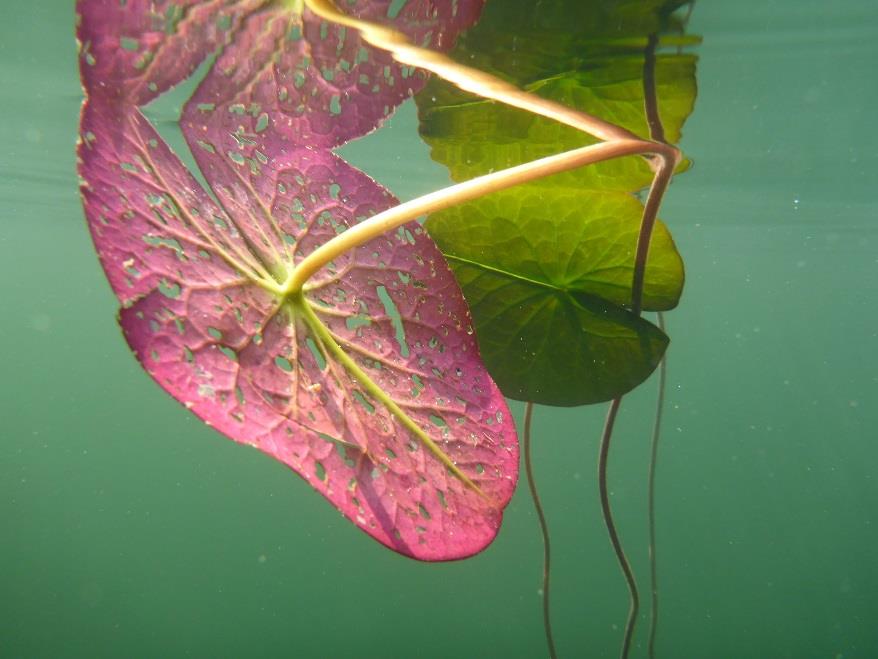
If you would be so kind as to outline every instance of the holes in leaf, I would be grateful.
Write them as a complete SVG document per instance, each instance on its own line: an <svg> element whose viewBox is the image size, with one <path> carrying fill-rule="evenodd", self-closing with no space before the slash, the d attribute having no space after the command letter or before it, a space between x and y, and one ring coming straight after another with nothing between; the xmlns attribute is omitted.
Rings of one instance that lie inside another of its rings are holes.
<svg viewBox="0 0 878 659"><path fill-rule="evenodd" d="M347 467L352 468L355 466L355 461L348 455L346 446L340 442L336 444L336 449L343 461Z"/></svg>
<svg viewBox="0 0 878 659"><path fill-rule="evenodd" d="M325 357L312 338L308 337L306 340L306 344L315 360L320 370L325 370L327 361Z"/></svg>
<svg viewBox="0 0 878 659"><path fill-rule="evenodd" d="M275 357L274 362L276 366L287 373L292 372L293 368L289 360L282 356L279 355Z"/></svg>
<svg viewBox="0 0 878 659"><path fill-rule="evenodd" d="M375 410L375 406L367 400L363 394L359 390L354 390L353 393L354 399L363 406L369 414L374 414Z"/></svg>
<svg viewBox="0 0 878 659"><path fill-rule="evenodd" d="M446 500L445 493L441 490L436 489L437 495L437 497L439 501L441 506L445 509L447 509L448 505Z"/></svg>
<svg viewBox="0 0 878 659"><path fill-rule="evenodd" d="M317 461L315 464L315 474L319 480L326 482L326 470L324 466L321 462Z"/></svg>
<svg viewBox="0 0 878 659"><path fill-rule="evenodd" d="M405 226L400 226L396 232L397 237L401 243L414 244L414 238L409 230Z"/></svg>
<svg viewBox="0 0 878 659"><path fill-rule="evenodd" d="M354 330L360 327L371 325L372 319L368 316L357 314L359 315L349 316L345 319L345 323L348 330Z"/></svg>
<svg viewBox="0 0 878 659"><path fill-rule="evenodd" d="M418 505L419 511L422 517L427 520L431 519L431 516L429 512L424 506L423 504L419 503Z"/></svg>
<svg viewBox="0 0 878 659"><path fill-rule="evenodd" d="M476 473L480 475L484 473L485 469L483 464L479 463L475 467Z"/></svg>
<svg viewBox="0 0 878 659"><path fill-rule="evenodd" d="M415 398L419 397L420 393L424 390L425 386L422 380L417 374L411 375L411 379L414 385L411 390L411 397Z"/></svg>
<svg viewBox="0 0 878 659"><path fill-rule="evenodd" d="M211 338L217 340L221 340L223 336L222 331L214 327L211 326L207 328L207 332Z"/></svg>
<svg viewBox="0 0 878 659"><path fill-rule="evenodd" d="M376 292L395 331L395 337L400 349L401 357L408 357L410 353L408 345L406 341L405 333L400 314L395 304L384 286L377 286Z"/></svg>
<svg viewBox="0 0 878 659"><path fill-rule="evenodd" d="M159 292L166 297L173 299L179 298L181 293L181 288L177 283L169 281L165 279L161 279L159 282L158 287Z"/></svg>
<svg viewBox="0 0 878 659"><path fill-rule="evenodd" d="M438 427L443 428L447 427L447 422L441 417L435 414L430 414L429 418L432 423Z"/></svg>
<svg viewBox="0 0 878 659"><path fill-rule="evenodd" d="M219 346L219 350L228 358L233 361L237 361L237 353L233 349L226 346Z"/></svg>
<svg viewBox="0 0 878 659"><path fill-rule="evenodd" d="M387 447L385 447L385 453L389 459L396 459L397 455L396 454L391 448Z"/></svg>

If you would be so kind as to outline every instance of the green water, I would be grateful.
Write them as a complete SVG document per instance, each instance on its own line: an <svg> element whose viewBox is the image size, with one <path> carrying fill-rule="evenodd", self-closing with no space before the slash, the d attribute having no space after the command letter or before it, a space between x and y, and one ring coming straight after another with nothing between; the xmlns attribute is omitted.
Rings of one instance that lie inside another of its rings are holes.
<svg viewBox="0 0 878 659"><path fill-rule="evenodd" d="M117 304L95 258L78 199L73 150L80 102L70 3L7 1L0 29L0 346L0 657L315 657L442 658L545 657L539 598L541 547L533 509L522 486L512 503L497 541L479 557L452 564L419 564L387 551L349 523L284 466L217 435L162 392L134 361L114 320ZM690 31L704 36L698 73L699 97L682 145L696 166L674 182L663 211L687 264L688 280L681 307L669 314L669 386L657 492L661 622L656 653L663 658L865 659L878 656L878 445L878 202L878 143L873 126L878 93L878 8L872 0L701 1L692 16ZM604 409L536 410L534 458L555 543L554 621L560 657L616 657L627 607L627 594L600 520L596 481L597 442ZM642 588L646 586L645 477L655 378L624 400L610 467L613 506ZM345 152L404 199L442 186L446 176L416 137L413 107L405 106L391 126ZM645 617L631 657L645 657Z"/></svg>

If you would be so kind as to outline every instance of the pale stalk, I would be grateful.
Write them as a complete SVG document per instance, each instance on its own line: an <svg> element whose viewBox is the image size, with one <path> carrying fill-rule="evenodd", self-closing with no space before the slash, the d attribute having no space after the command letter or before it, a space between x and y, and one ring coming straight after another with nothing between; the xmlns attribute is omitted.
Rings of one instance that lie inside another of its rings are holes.
<svg viewBox="0 0 878 659"><path fill-rule="evenodd" d="M395 29L354 18L344 13L330 0L305 0L305 4L312 12L329 21L356 29L368 43L391 53L395 59L401 63L430 71L465 91L543 116L578 129L606 141L625 139L640 139L637 135L614 124L524 91L497 77L474 68L459 64L444 54L413 45L405 35Z"/></svg>
<svg viewBox="0 0 878 659"><path fill-rule="evenodd" d="M412 45L406 36L390 27L374 24L351 17L339 10L332 0L305 0L305 5L315 14L331 22L356 29L368 43L389 52L401 63L430 71L466 91L549 118L578 129L606 142L538 160L468 181L427 195L384 212L334 238L298 264L282 288L288 293L297 291L321 267L342 253L420 216L456 205L493 192L589 164L627 155L658 156L650 163L656 174L651 185L643 216L634 267L632 306L639 309L648 247L659 204L680 157L679 150L669 145L641 139L632 133L611 123L524 91L492 75L458 63L443 54Z"/></svg>
<svg viewBox="0 0 878 659"><path fill-rule="evenodd" d="M480 197L484 195L589 164L630 155L655 154L664 165L658 170L672 170L676 151L671 147L640 140L617 140L613 142L604 142L550 156L472 179L417 198L381 212L343 232L322 245L298 263L281 289L285 295L300 291L307 280L321 268L342 254L423 215L433 213Z"/></svg>

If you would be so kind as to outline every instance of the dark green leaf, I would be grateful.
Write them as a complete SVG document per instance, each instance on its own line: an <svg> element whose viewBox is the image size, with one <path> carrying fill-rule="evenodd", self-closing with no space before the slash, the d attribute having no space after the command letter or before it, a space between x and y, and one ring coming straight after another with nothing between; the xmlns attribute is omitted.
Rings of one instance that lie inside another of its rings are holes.
<svg viewBox="0 0 878 659"><path fill-rule="evenodd" d="M626 157L564 173L433 215L426 225L452 266L471 306L482 353L491 372L506 395L555 405L571 405L605 400L627 392L648 376L662 355L668 339L656 327L629 314L634 254L643 206L634 195L649 185L654 174L643 157ZM468 65L492 73L542 97L592 114L647 138L651 137L645 109L646 46L650 34L676 30L680 22L672 12L683 3L672 0L565 0L537 3L508 0L489 3L481 21L463 37L451 56ZM459 181L596 142L594 138L557 122L469 94L435 77L417 97L422 134L435 160L447 166L453 179ZM652 71L666 141L677 142L695 100L695 57L678 50L697 39L677 34L662 38ZM651 241L643 297L644 310L666 310L676 306L683 286L683 263L664 224L658 223Z"/></svg>
<svg viewBox="0 0 878 659"><path fill-rule="evenodd" d="M625 193L602 193L526 185L493 194L469 204L432 215L426 226L447 258L467 297L477 326L480 350L491 374L508 397L556 405L579 405L607 400L638 385L652 372L666 347L667 337L651 324L622 309L630 293L634 249L640 218L640 202ZM643 299L653 309L671 309L678 301L682 284L682 264L665 226L659 222L654 233L648 266L651 273Z"/></svg>

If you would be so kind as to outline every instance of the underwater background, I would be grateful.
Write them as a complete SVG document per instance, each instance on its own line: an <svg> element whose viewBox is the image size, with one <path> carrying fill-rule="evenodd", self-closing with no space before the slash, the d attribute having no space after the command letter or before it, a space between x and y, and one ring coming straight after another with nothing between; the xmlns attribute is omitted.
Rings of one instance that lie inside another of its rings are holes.
<svg viewBox="0 0 878 659"><path fill-rule="evenodd" d="M160 390L133 358L114 319L118 305L99 267L79 204L74 151L81 94L77 70L72 3L7 0L0 28L0 346L0 657L546 657L540 607L541 546L536 519L522 479L497 540L480 556L451 564L421 564L388 551L347 521L285 466L216 434ZM657 517L661 618L655 654L674 658L866 658L878 656L878 310L878 141L873 126L878 93L878 8L873 1L699 1L687 29L701 37L696 109L685 125L682 147L695 166L674 182L661 209L686 263L687 283L680 307L666 316L670 337L667 397L657 479ZM560 657L617 657L628 595L601 522L596 480L597 446L606 406L571 409L536 408L533 459L553 538L553 624ZM610 462L612 501L620 533L645 595L647 584L646 472L657 381L655 376L623 401ZM440 187L449 179L418 137L414 104L408 101L389 124L341 153L405 200ZM644 606L631 657L644 657L648 608Z"/></svg>

